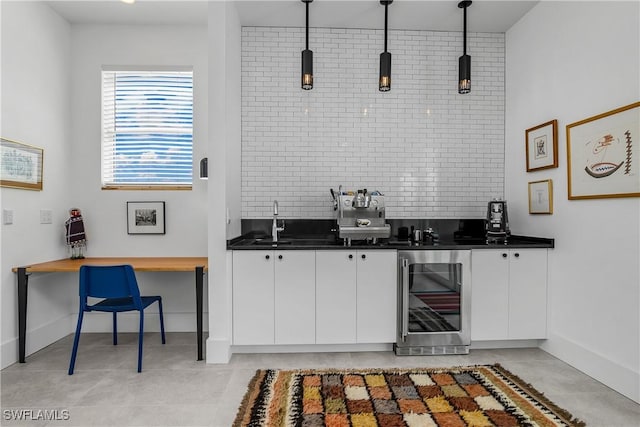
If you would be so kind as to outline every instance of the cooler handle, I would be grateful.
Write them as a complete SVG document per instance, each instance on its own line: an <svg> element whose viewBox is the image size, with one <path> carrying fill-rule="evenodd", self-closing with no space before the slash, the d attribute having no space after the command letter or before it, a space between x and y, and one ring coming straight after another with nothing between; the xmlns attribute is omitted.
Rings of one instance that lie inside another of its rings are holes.
<svg viewBox="0 0 640 427"><path fill-rule="evenodd" d="M401 268L402 290L402 305L401 309L402 315L402 341L405 342L408 334L409 298L409 261L403 258Z"/></svg>

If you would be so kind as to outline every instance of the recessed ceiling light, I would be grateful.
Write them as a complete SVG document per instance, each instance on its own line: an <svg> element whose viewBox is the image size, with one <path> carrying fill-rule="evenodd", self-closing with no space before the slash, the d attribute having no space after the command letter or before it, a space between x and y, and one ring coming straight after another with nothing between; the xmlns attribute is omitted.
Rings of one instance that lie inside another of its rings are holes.
<svg viewBox="0 0 640 427"><path fill-rule="evenodd" d="M136 0L119 0L122 2L127 4L131 4L135 3Z"/></svg>

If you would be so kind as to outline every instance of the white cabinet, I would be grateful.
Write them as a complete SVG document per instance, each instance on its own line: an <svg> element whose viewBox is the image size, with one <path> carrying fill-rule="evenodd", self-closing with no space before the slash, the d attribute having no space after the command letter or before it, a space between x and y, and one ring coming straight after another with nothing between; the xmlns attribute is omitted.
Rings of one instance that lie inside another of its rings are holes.
<svg viewBox="0 0 640 427"><path fill-rule="evenodd" d="M274 251L233 251L233 343L239 345L262 344L274 344Z"/></svg>
<svg viewBox="0 0 640 427"><path fill-rule="evenodd" d="M351 344L358 343L390 343L395 341L396 332L397 288L397 254L395 250L371 250L365 251L337 250L249 250L233 252L233 345Z"/></svg>
<svg viewBox="0 0 640 427"><path fill-rule="evenodd" d="M235 345L302 344L314 343L315 311L315 260L314 251L233 251L233 341Z"/></svg>
<svg viewBox="0 0 640 427"><path fill-rule="evenodd" d="M509 275L510 279L509 298L509 339L541 339L547 336L547 249L530 249L528 250L510 250L510 266Z"/></svg>
<svg viewBox="0 0 640 427"><path fill-rule="evenodd" d="M547 249L520 249L486 250L472 250L472 299L471 336L472 340L539 339L546 338L547 296Z"/></svg>
<svg viewBox="0 0 640 427"><path fill-rule="evenodd" d="M397 284L397 251L376 250L366 251L355 250L316 251L316 343L323 344L354 343L385 343L394 342L396 334Z"/></svg>
<svg viewBox="0 0 640 427"><path fill-rule="evenodd" d="M358 343L386 343L395 342L396 338L397 306L397 251L374 250L370 251L357 251L357 304L356 309L357 317L356 321L357 327L356 337Z"/></svg>
<svg viewBox="0 0 640 427"><path fill-rule="evenodd" d="M356 342L356 296L357 264L356 251L349 251L338 250L334 251L316 251L316 344L340 344Z"/></svg>
<svg viewBox="0 0 640 427"><path fill-rule="evenodd" d="M275 299L275 344L315 344L315 251L291 251L275 251Z"/></svg>

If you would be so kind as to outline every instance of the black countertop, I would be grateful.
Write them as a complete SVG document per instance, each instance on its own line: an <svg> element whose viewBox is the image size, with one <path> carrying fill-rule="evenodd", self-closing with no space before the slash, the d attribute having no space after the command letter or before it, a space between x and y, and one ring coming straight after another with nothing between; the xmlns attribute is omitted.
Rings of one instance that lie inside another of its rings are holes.
<svg viewBox="0 0 640 427"><path fill-rule="evenodd" d="M341 239L336 239L334 235L296 235L282 236L279 242L273 242L269 236L259 235L249 233L226 242L228 250L334 250L338 249L351 250L370 250L381 249L404 250L455 250L478 249L554 248L554 239L514 235L509 237L506 244L502 243L493 243L487 244L485 238L477 238L455 239L451 236L442 238L436 243L415 244L408 241L399 241L393 238L389 239L381 239L375 244L365 241L352 241L351 246L346 246Z"/></svg>

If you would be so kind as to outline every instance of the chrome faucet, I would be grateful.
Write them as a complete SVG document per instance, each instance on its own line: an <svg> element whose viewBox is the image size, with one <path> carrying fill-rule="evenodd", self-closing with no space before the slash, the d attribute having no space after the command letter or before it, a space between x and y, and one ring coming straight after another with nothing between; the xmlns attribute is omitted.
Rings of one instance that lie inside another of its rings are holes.
<svg viewBox="0 0 640 427"><path fill-rule="evenodd" d="M272 241L277 243L278 239L278 232L286 230L285 229L284 221L283 219L282 226L283 227L278 227L277 223L278 209L278 204L277 200L274 200L273 207L273 212L272 233Z"/></svg>

